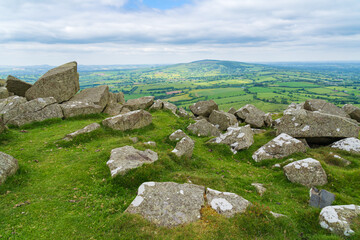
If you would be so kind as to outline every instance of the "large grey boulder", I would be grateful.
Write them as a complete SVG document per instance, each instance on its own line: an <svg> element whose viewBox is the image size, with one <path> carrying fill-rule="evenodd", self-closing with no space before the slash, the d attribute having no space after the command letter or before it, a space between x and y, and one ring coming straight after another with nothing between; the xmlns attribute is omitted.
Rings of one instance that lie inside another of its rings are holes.
<svg viewBox="0 0 360 240"><path fill-rule="evenodd" d="M247 104L235 112L235 116L236 116L243 121L249 124L253 127L259 128L265 126L265 112L262 111L251 104Z"/></svg>
<svg viewBox="0 0 360 240"><path fill-rule="evenodd" d="M176 105L169 102L163 102L163 108L164 110L168 110L172 112L173 114L178 115L176 114L177 110L177 106Z"/></svg>
<svg viewBox="0 0 360 240"><path fill-rule="evenodd" d="M93 124L88 125L83 128L72 133L66 135L66 136L62 139L66 141L70 141L72 140L76 137L83 134L92 132L96 130L101 128L100 124L96 123L91 123Z"/></svg>
<svg viewBox="0 0 360 240"><path fill-rule="evenodd" d="M155 101L154 102L153 104L150 108L150 110L159 110L163 109L163 104L165 103L161 100L159 99Z"/></svg>
<svg viewBox="0 0 360 240"><path fill-rule="evenodd" d="M132 111L127 113L108 118L102 121L102 124L115 130L120 130L122 131L136 129L144 127L150 125L152 122L152 115L146 111L142 110L135 110L137 111Z"/></svg>
<svg viewBox="0 0 360 240"><path fill-rule="evenodd" d="M109 101L107 102L112 103L117 103L124 104L125 102L124 94L121 92L116 93L110 92L109 93Z"/></svg>
<svg viewBox="0 0 360 240"><path fill-rule="evenodd" d="M201 119L201 120L196 121L196 123L192 124L189 125L187 129L197 136L220 136L221 133L220 130L206 120L205 119Z"/></svg>
<svg viewBox="0 0 360 240"><path fill-rule="evenodd" d="M73 117L75 116L92 114L101 113L103 109L104 108L100 106L90 102L74 101L71 101L60 104L60 106L63 112L65 118Z"/></svg>
<svg viewBox="0 0 360 240"><path fill-rule="evenodd" d="M200 101L189 106L192 113L196 116L198 116L209 117L212 111L214 110L218 110L218 105L212 100L208 100L210 101Z"/></svg>
<svg viewBox="0 0 360 240"><path fill-rule="evenodd" d="M303 185L308 187L321 186L327 184L327 176L319 161L311 158L305 159L293 162L283 167L283 169L289 181Z"/></svg>
<svg viewBox="0 0 360 240"><path fill-rule="evenodd" d="M126 210L127 213L138 214L155 224L161 226L166 226L170 227L192 222L199 220L201 216L200 211L205 202L204 197L205 187L192 184L181 184L170 182L144 182L138 189L138 194L136 197Z"/></svg>
<svg viewBox="0 0 360 240"><path fill-rule="evenodd" d="M238 213L242 213L245 212L247 207L252 204L249 201L234 193L226 192L222 192L208 188L207 187L206 194L207 201L212 208L220 214L225 216L227 217L231 217Z"/></svg>
<svg viewBox="0 0 360 240"><path fill-rule="evenodd" d="M184 156L188 158L191 158L193 153L194 145L194 141L190 138L191 137L185 136L177 143L175 148L172 152L178 157L180 157Z"/></svg>
<svg viewBox="0 0 360 240"><path fill-rule="evenodd" d="M345 112L343 109L339 108L333 104L328 102L324 100L318 99L314 99L310 100L306 100L303 107L304 107L305 110L312 111L317 111L323 113L339 116L344 117L349 117L349 115L345 113Z"/></svg>
<svg viewBox="0 0 360 240"><path fill-rule="evenodd" d="M10 118L14 116L8 114L9 111L14 109L18 109L20 105L24 104L26 101L27 103L26 98L17 96L12 96L5 99L1 99L0 102L0 115L4 122L6 124L9 119Z"/></svg>
<svg viewBox="0 0 360 240"><path fill-rule="evenodd" d="M54 97L58 103L62 102L67 101L71 98L78 92L80 88L79 83L79 75L77 72L77 62L70 62L50 70L38 79L33 86L26 91L25 95L28 100L32 100L37 98L41 98Z"/></svg>
<svg viewBox="0 0 360 240"><path fill-rule="evenodd" d="M345 104L342 108L345 112L346 113L353 119L359 122L360 122L360 108L357 107L351 104Z"/></svg>
<svg viewBox="0 0 360 240"><path fill-rule="evenodd" d="M209 118L209 122L210 122L216 126L219 126L219 129L224 131L228 129L228 127L236 127L238 126L238 122L235 116L235 115L221 111L215 110L210 114Z"/></svg>
<svg viewBox="0 0 360 240"><path fill-rule="evenodd" d="M153 105L154 101L154 97L152 96L145 96L147 97L143 97L136 99L131 99L127 101L124 105L124 106L133 111L135 110L146 109Z"/></svg>
<svg viewBox="0 0 360 240"><path fill-rule="evenodd" d="M0 87L0 99L5 99L9 97L10 95L6 87Z"/></svg>
<svg viewBox="0 0 360 240"><path fill-rule="evenodd" d="M285 157L297 152L306 152L307 147L300 141L288 135L288 134L283 133L278 136L257 150L252 156L253 159L257 162L259 162L263 160L277 158L277 159Z"/></svg>
<svg viewBox="0 0 360 240"><path fill-rule="evenodd" d="M329 206L322 209L320 213L319 220L321 227L328 230L333 233L343 236L350 236L355 233L351 228L352 220L360 215L360 206L355 205L345 205Z"/></svg>
<svg viewBox="0 0 360 240"><path fill-rule="evenodd" d="M121 114L124 107L124 106L118 103L108 103L106 107L103 112L110 115L111 116L115 116Z"/></svg>
<svg viewBox="0 0 360 240"><path fill-rule="evenodd" d="M338 141L332 144L331 147L334 148L350 152L356 153L360 153L360 140L356 138L352 137L350 138L346 138Z"/></svg>
<svg viewBox="0 0 360 240"><path fill-rule="evenodd" d="M253 135L253 133L250 127L250 125L247 125L243 127L229 127L226 133L222 134L218 137L213 140L212 142L219 144L226 144L230 146L231 147L231 151L235 154L240 150L249 148L254 142Z"/></svg>
<svg viewBox="0 0 360 240"><path fill-rule="evenodd" d="M7 78L6 83L6 87L8 91L13 93L18 96L25 97L25 94L28 89L32 86L32 84L25 82L13 76L9 75Z"/></svg>
<svg viewBox="0 0 360 240"><path fill-rule="evenodd" d="M318 189L313 187L313 188L310 189L310 198L309 205L317 208L321 208L321 209L328 206L332 206L331 205L335 199L335 195L323 189L319 190Z"/></svg>
<svg viewBox="0 0 360 240"><path fill-rule="evenodd" d="M130 170L141 166L144 164L149 164L154 162L158 160L158 154L153 151L148 149L144 151L138 150L131 146L126 146L118 148L112 150L110 158L107 163L111 173L112 178L118 175L123 175Z"/></svg>
<svg viewBox="0 0 360 240"><path fill-rule="evenodd" d="M15 174L18 169L18 162L16 159L9 155L2 152L0 152L0 185L4 183L7 178L8 177L14 174Z"/></svg>
<svg viewBox="0 0 360 240"><path fill-rule="evenodd" d="M169 136L170 141L178 141L184 137L188 136L180 129L178 129Z"/></svg>
<svg viewBox="0 0 360 240"><path fill-rule="evenodd" d="M101 106L103 110L108 103L109 101L110 96L109 91L109 87L106 85L101 85L103 86L99 86L92 88L88 88L83 90L70 99L70 102L78 102L93 103L93 104Z"/></svg>

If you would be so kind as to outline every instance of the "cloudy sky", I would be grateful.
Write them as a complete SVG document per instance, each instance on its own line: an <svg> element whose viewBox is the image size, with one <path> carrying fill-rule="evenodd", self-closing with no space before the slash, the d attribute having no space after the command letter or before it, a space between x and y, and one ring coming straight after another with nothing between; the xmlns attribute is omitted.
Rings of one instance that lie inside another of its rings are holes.
<svg viewBox="0 0 360 240"><path fill-rule="evenodd" d="M55 65L74 60L81 64L143 64L188 62L203 59L219 59L249 62L290 61L343 61L360 60L360 0L354 0L144 0L0 0L0 65L25 65L48 64Z"/></svg>

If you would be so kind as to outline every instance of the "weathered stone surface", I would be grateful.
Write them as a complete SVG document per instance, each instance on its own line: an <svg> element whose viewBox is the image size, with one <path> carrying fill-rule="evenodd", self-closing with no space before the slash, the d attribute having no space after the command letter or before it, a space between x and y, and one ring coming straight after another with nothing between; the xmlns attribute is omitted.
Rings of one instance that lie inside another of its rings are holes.
<svg viewBox="0 0 360 240"><path fill-rule="evenodd" d="M108 103L110 98L109 89L110 88L106 85L101 85L103 86L99 86L92 88L88 88L83 90L70 99L70 102L79 102L92 103L96 105L101 106L103 110Z"/></svg>
<svg viewBox="0 0 360 240"><path fill-rule="evenodd" d="M253 133L250 127L250 125L247 125L243 127L229 127L226 133L222 134L213 141L214 142L218 144L226 144L230 146L231 147L231 151L235 154L240 150L249 148L254 142L253 135Z"/></svg>
<svg viewBox="0 0 360 240"><path fill-rule="evenodd" d="M108 118L102 121L102 124L113 129L122 131L136 129L144 127L150 125L152 122L152 118L151 114L146 111L142 110L135 110L137 111L132 111L127 113Z"/></svg>
<svg viewBox="0 0 360 240"><path fill-rule="evenodd" d="M111 116L115 116L121 114L123 107L124 109L123 105L122 105L118 103L109 103L106 107L104 111L103 112L110 115Z"/></svg>
<svg viewBox="0 0 360 240"><path fill-rule="evenodd" d="M360 215L360 206L354 205L339 205L335 206L330 206L326 207L321 210L319 218L319 222L321 227L330 231L333 233L344 236L350 236L355 233L351 228L351 223L354 218Z"/></svg>
<svg viewBox="0 0 360 240"><path fill-rule="evenodd" d="M79 84L79 76L77 72L77 62L71 62L50 70L41 77L38 80L32 87L27 90L25 95L28 100L32 100L38 98L54 97L58 103L66 101L73 97L80 89Z"/></svg>
<svg viewBox="0 0 360 240"><path fill-rule="evenodd" d="M145 96L147 97L143 97L136 99L131 99L127 101L124 105L124 106L133 111L136 110L142 109L146 109L153 105L154 101L154 97L152 96Z"/></svg>
<svg viewBox="0 0 360 240"><path fill-rule="evenodd" d="M237 110L235 108L231 107L228 111L228 113L235 115L233 114L235 114Z"/></svg>
<svg viewBox="0 0 360 240"><path fill-rule="evenodd" d="M131 146L126 146L118 148L112 150L110 158L107 163L107 165L110 169L112 178L118 175L123 175L130 170L142 166L143 164L147 164L152 163L158 160L158 154L153 151L148 149L144 151L138 150Z"/></svg>
<svg viewBox="0 0 360 240"><path fill-rule="evenodd" d="M260 129L252 128L253 135L254 134L261 134L266 132L266 130L264 129Z"/></svg>
<svg viewBox="0 0 360 240"><path fill-rule="evenodd" d="M339 163L340 166L344 166L345 167L351 164L351 161L349 161L338 155L333 153L334 152L330 152L329 155L334 158L337 159L338 159Z"/></svg>
<svg viewBox="0 0 360 240"><path fill-rule="evenodd" d="M0 79L0 87L5 87L6 85L6 80L4 79Z"/></svg>
<svg viewBox="0 0 360 240"><path fill-rule="evenodd" d="M139 187L137 196L126 210L126 212L134 214L139 214L156 225L172 227L178 225L193 222L199 220L201 216L200 212L201 208L205 201L204 198L205 187L192 184L181 184L170 182L145 182Z"/></svg>
<svg viewBox="0 0 360 240"><path fill-rule="evenodd" d="M101 106L97 105L93 104L95 103L76 101L70 101L68 102L67 102L60 104L60 106L63 111L64 117L67 118L81 115L85 115L92 114L101 113L103 109Z"/></svg>
<svg viewBox="0 0 360 240"><path fill-rule="evenodd" d="M196 116L200 116L209 117L212 111L214 110L218 110L218 105L212 100L208 100L210 101L200 101L189 106L192 113Z"/></svg>
<svg viewBox="0 0 360 240"><path fill-rule="evenodd" d="M305 110L312 111L317 111L323 113L344 117L349 117L349 115L345 113L345 112L343 109L339 108L333 104L328 102L324 100L318 99L313 99L311 100L306 100L303 107L304 107Z"/></svg>
<svg viewBox="0 0 360 240"><path fill-rule="evenodd" d="M185 109L180 107L177 112L177 114L181 117L185 118L189 118L190 117L188 113Z"/></svg>
<svg viewBox="0 0 360 240"><path fill-rule="evenodd" d="M277 158L277 159L286 157L296 152L306 152L307 147L300 141L284 133L278 136L257 150L252 156L253 159L257 162L259 162L266 159L270 159Z"/></svg>
<svg viewBox="0 0 360 240"><path fill-rule="evenodd" d="M281 214L270 211L270 212L273 216L274 218L287 217L286 215Z"/></svg>
<svg viewBox="0 0 360 240"><path fill-rule="evenodd" d="M236 111L235 115L240 119L249 124L253 127L259 128L264 126L265 124L265 113L257 108L253 105L252 104L248 104Z"/></svg>
<svg viewBox="0 0 360 240"><path fill-rule="evenodd" d="M206 120L204 119L200 120L199 119L196 123L192 124L189 125L187 129L193 133L194 134L200 136L220 136L221 133L220 130Z"/></svg>
<svg viewBox="0 0 360 240"><path fill-rule="evenodd" d="M346 113L353 119L359 122L360 122L360 108L357 107L351 104L347 104L342 107L342 108L344 111Z"/></svg>
<svg viewBox="0 0 360 240"><path fill-rule="evenodd" d="M110 104L111 103L118 103L123 104L125 103L124 94L121 92L116 93L110 92L109 93L109 99L108 103Z"/></svg>
<svg viewBox="0 0 360 240"><path fill-rule="evenodd" d="M236 127L238 126L238 122L235 116L235 115L221 111L215 110L210 114L209 119L209 121L216 126L219 126L219 129L224 131L227 130L228 127Z"/></svg>
<svg viewBox="0 0 360 240"><path fill-rule="evenodd" d="M251 204L249 201L234 193L226 192L222 192L208 188L207 187L206 193L206 197L208 202L210 206L220 214L221 214L227 217L231 217L235 215L237 213L241 213L245 212L246 208Z"/></svg>
<svg viewBox="0 0 360 240"><path fill-rule="evenodd" d="M264 120L265 126L270 127L274 126L273 125L272 114L270 113L266 113L264 116Z"/></svg>
<svg viewBox="0 0 360 240"><path fill-rule="evenodd" d="M4 123L3 122L2 118L0 116L0 135L6 128L6 127Z"/></svg>
<svg viewBox="0 0 360 240"><path fill-rule="evenodd" d="M328 206L332 206L331 205L335 199L335 195L323 189L319 191L317 188L314 187L310 189L310 198L309 205L317 208L321 208L321 209Z"/></svg>
<svg viewBox="0 0 360 240"><path fill-rule="evenodd" d="M0 185L4 183L7 178L8 177L14 174L15 174L18 169L18 162L16 159L9 155L2 152L0 152Z"/></svg>
<svg viewBox="0 0 360 240"><path fill-rule="evenodd" d="M10 95L6 87L0 87L0 99L5 99L9 97Z"/></svg>
<svg viewBox="0 0 360 240"><path fill-rule="evenodd" d="M350 152L356 153L360 153L360 140L356 138L352 137L350 138L346 138L338 141L332 144L331 147L334 148Z"/></svg>
<svg viewBox="0 0 360 240"><path fill-rule="evenodd" d="M179 129L180 130L177 130L170 135L169 138L172 141L178 141L184 137L188 136L183 132L183 131Z"/></svg>
<svg viewBox="0 0 360 240"><path fill-rule="evenodd" d="M251 185L255 187L259 195L261 196L266 192L266 188L262 185L264 184L258 183L252 183Z"/></svg>
<svg viewBox="0 0 360 240"><path fill-rule="evenodd" d="M32 86L32 84L25 82L13 76L9 75L7 78L6 83L6 87L8 91L13 93L18 96L25 97L25 94L28 89Z"/></svg>
<svg viewBox="0 0 360 240"><path fill-rule="evenodd" d="M91 123L93 124L88 125L83 128L72 133L66 135L66 136L62 139L66 141L70 141L72 140L76 137L82 134L89 133L101 128L100 124L96 123Z"/></svg>
<svg viewBox="0 0 360 240"><path fill-rule="evenodd" d="M177 108L177 106L169 102L163 102L163 109L166 110L170 110L173 114L178 115L176 114Z"/></svg>
<svg viewBox="0 0 360 240"><path fill-rule="evenodd" d="M150 141L142 143L147 146L157 147L155 146L157 146L156 142L152 141Z"/></svg>
<svg viewBox="0 0 360 240"><path fill-rule="evenodd" d="M319 161L311 158L305 159L293 162L283 167L285 174L290 181L296 183L309 187L317 186L321 186L327 184L327 176Z"/></svg>
<svg viewBox="0 0 360 240"><path fill-rule="evenodd" d="M159 99L155 101L154 102L153 104L150 108L150 110L159 110L163 109L163 101Z"/></svg>
<svg viewBox="0 0 360 240"><path fill-rule="evenodd" d="M0 102L0 115L3 120L4 124L5 124L12 118L16 116L10 115L7 113L11 110L20 108L19 107L19 106L28 101L23 97L16 96L12 96L5 99L1 99Z"/></svg>
<svg viewBox="0 0 360 240"><path fill-rule="evenodd" d="M186 156L187 158L191 158L193 153L194 146L194 142L190 137L186 136L185 136L177 143L175 148L172 152L177 156L179 157Z"/></svg>

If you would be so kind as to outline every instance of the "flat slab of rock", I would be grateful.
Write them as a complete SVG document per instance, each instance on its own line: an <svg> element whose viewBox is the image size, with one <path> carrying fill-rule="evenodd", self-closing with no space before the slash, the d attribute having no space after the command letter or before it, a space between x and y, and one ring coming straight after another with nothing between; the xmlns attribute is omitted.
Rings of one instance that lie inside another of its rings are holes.
<svg viewBox="0 0 360 240"><path fill-rule="evenodd" d="M235 115L221 111L215 110L210 114L209 118L209 122L210 122L216 126L219 126L219 129L224 131L228 129L228 127L236 127L238 126L238 122L235 116Z"/></svg>
<svg viewBox="0 0 360 240"><path fill-rule="evenodd" d="M277 159L285 157L297 152L306 152L307 147L300 141L284 133L283 133L278 136L257 150L252 156L253 159L257 162L259 162L263 160L277 158Z"/></svg>
<svg viewBox="0 0 360 240"><path fill-rule="evenodd" d="M6 153L0 152L0 185L4 183L7 178L8 177L14 174L15 174L19 167L18 165L18 161L14 158Z"/></svg>
<svg viewBox="0 0 360 240"><path fill-rule="evenodd" d="M357 107L351 104L347 104L342 107L342 108L345 112L346 113L353 119L359 122L360 122L360 108Z"/></svg>
<svg viewBox="0 0 360 240"><path fill-rule="evenodd" d="M360 215L360 206L354 205L338 205L336 206L329 206L322 209L320 213L319 220L321 227L328 230L333 233L343 236L350 236L355 233L351 228L351 220L356 217Z"/></svg>
<svg viewBox="0 0 360 240"><path fill-rule="evenodd" d="M101 106L97 105L93 104L95 103L76 101L71 101L67 102L60 104L60 106L63 111L64 117L67 118L81 115L85 115L101 113L103 109Z"/></svg>
<svg viewBox="0 0 360 240"><path fill-rule="evenodd" d="M321 186L327 184L327 176L319 161L311 158L305 159L293 162L283 167L284 172L290 182L297 183L308 187Z"/></svg>
<svg viewBox="0 0 360 240"><path fill-rule="evenodd" d="M335 199L335 195L323 189L319 191L318 189L313 187L313 188L310 189L310 198L309 205L317 208L321 208L321 209L328 206L331 206Z"/></svg>
<svg viewBox="0 0 360 240"><path fill-rule="evenodd" d="M66 135L63 139L63 140L68 141L70 141L76 137L82 134L89 133L101 128L100 124L96 123L91 123L93 124L88 125L83 128L72 133Z"/></svg>
<svg viewBox="0 0 360 240"><path fill-rule="evenodd" d="M170 182L145 182L139 187L137 196L125 211L134 214L138 214L155 224L161 226L166 226L170 227L192 222L199 220L201 216L200 211L205 202L204 197L205 187L192 184L181 184Z"/></svg>
<svg viewBox="0 0 360 240"><path fill-rule="evenodd" d="M13 93L18 96L25 97L25 94L27 90L31 87L32 87L32 84L25 82L13 76L9 75L7 78L6 83L6 87L8 91Z"/></svg>
<svg viewBox="0 0 360 240"><path fill-rule="evenodd" d="M318 99L313 99L311 100L306 100L303 107L305 110L314 111L319 111L319 112L328 114L335 115L343 117L349 117L349 115L342 109L338 107L331 103L324 100Z"/></svg>
<svg viewBox="0 0 360 240"><path fill-rule="evenodd" d="M107 164L111 172L112 179L113 178L118 175L123 175L127 172L132 169L138 168L144 164L149 164L154 162L158 160L158 154L153 151L148 149L144 151L138 150L131 146L125 146L118 148L112 150L110 158L107 163Z"/></svg>
<svg viewBox="0 0 360 240"><path fill-rule="evenodd" d="M77 72L77 62L71 62L50 70L38 79L32 87L27 90L25 95L28 100L32 100L37 98L41 98L54 97L58 103L62 102L67 101L71 98L78 92L80 88L79 83L79 75Z"/></svg>
<svg viewBox="0 0 360 240"><path fill-rule="evenodd" d="M258 128L265 126L265 112L262 111L251 104L247 104L235 112L235 116L236 116L243 121L249 124L253 127Z"/></svg>
<svg viewBox="0 0 360 240"><path fill-rule="evenodd" d="M353 138L346 138L338 141L332 144L331 147L334 148L350 152L359 153L360 153L360 140L356 138L352 137Z"/></svg>
<svg viewBox="0 0 360 240"><path fill-rule="evenodd" d="M221 133L220 130L206 120L205 119L201 119L201 120L196 121L196 123L192 124L189 125L187 129L197 136L220 136Z"/></svg>
<svg viewBox="0 0 360 240"><path fill-rule="evenodd" d="M180 129L177 130L170 135L169 138L172 141L178 141L184 137L188 136Z"/></svg>
<svg viewBox="0 0 360 240"><path fill-rule="evenodd" d="M190 137L186 136L185 136L177 143L175 148L172 152L178 157L186 156L187 158L191 158L193 153L194 146L194 142Z"/></svg>
<svg viewBox="0 0 360 240"><path fill-rule="evenodd" d="M147 97L143 97L136 99L131 99L127 101L124 105L126 107L130 110L134 111L135 110L146 109L153 105L154 101L154 97L152 96L145 96Z"/></svg>
<svg viewBox="0 0 360 240"><path fill-rule="evenodd" d="M96 105L101 106L103 110L108 103L110 98L109 87L106 85L101 85L103 86L99 86L92 88L88 88L83 90L70 99L70 102L79 102L92 103Z"/></svg>
<svg viewBox="0 0 360 240"><path fill-rule="evenodd" d="M226 144L230 146L231 147L231 151L235 154L240 150L249 148L254 142L253 135L253 133L250 127L250 125L247 125L243 127L229 127L226 133L222 134L211 142L221 144Z"/></svg>
<svg viewBox="0 0 360 240"><path fill-rule="evenodd" d="M142 110L135 110L137 111L132 111L127 113L108 118L102 121L103 125L111 128L117 130L125 131L126 130L138 129L149 125L152 123L152 116L149 112Z"/></svg>
<svg viewBox="0 0 360 240"><path fill-rule="evenodd" d="M218 105L212 100L208 100L210 101L200 101L196 103L195 103L189 107L192 113L196 116L198 116L209 117L212 111L214 110L218 110Z"/></svg>

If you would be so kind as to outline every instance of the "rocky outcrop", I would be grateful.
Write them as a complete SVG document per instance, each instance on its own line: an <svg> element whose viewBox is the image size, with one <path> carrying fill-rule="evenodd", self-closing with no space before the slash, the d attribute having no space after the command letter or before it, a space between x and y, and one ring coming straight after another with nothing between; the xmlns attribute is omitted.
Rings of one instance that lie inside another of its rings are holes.
<svg viewBox="0 0 360 240"><path fill-rule="evenodd" d="M360 155L360 140L356 138L352 137L353 138L346 138L338 141L332 144L331 147L334 148L346 151L355 153L359 153Z"/></svg>
<svg viewBox="0 0 360 240"><path fill-rule="evenodd" d="M173 114L177 115L176 112L177 112L177 108L176 105L173 104L169 102L163 102L163 108L164 110L168 110L172 112Z"/></svg>
<svg viewBox="0 0 360 240"><path fill-rule="evenodd" d="M254 106L254 105L248 104L246 105L235 112L235 116L236 116L243 121L249 124L253 127L258 128L265 126L265 113Z"/></svg>
<svg viewBox="0 0 360 240"><path fill-rule="evenodd" d="M212 111L214 110L218 110L218 105L212 100L208 100L210 101L200 101L191 105L190 104L190 109L193 114L197 117L198 116L209 117Z"/></svg>
<svg viewBox="0 0 360 240"><path fill-rule="evenodd" d="M60 106L63 112L65 118L67 118L81 115L85 115L101 113L103 109L102 107L93 103L76 101L69 101L71 102L67 102L60 104Z"/></svg>
<svg viewBox="0 0 360 240"><path fill-rule="evenodd" d="M171 152L174 153L177 157L181 157L184 156L188 158L191 158L193 153L194 146L194 142L190 137L186 136L185 136L177 143L175 149Z"/></svg>
<svg viewBox="0 0 360 240"><path fill-rule="evenodd" d="M144 151L138 150L131 146L126 146L118 148L112 150L110 158L107 163L107 165L110 169L112 178L118 175L122 175L126 174L129 170L137 168L145 164L149 164L154 162L158 160L158 154L153 151L148 149Z"/></svg>
<svg viewBox="0 0 360 240"><path fill-rule="evenodd" d="M232 114L221 111L215 110L210 114L209 118L209 122L210 122L216 126L219 126L219 129L224 131L228 129L227 128L231 126L233 127L237 127L238 123L236 117Z"/></svg>
<svg viewBox="0 0 360 240"><path fill-rule="evenodd" d="M177 114L181 117L185 118L189 118L189 114L188 113L185 109L180 107L177 112Z"/></svg>
<svg viewBox="0 0 360 240"><path fill-rule="evenodd" d="M285 157L297 152L306 152L307 147L300 141L284 133L283 133L278 136L257 150L252 156L253 159L257 162L259 162L263 160L277 158L277 159Z"/></svg>
<svg viewBox="0 0 360 240"><path fill-rule="evenodd" d="M8 177L14 174L15 174L19 167L18 165L18 161L16 159L9 155L2 152L0 152L0 185L2 185Z"/></svg>
<svg viewBox="0 0 360 240"><path fill-rule="evenodd" d="M72 140L76 137L83 134L89 133L101 128L100 124L96 123L91 123L93 124L88 125L83 128L72 133L66 135L66 136L62 139L66 141L70 141Z"/></svg>
<svg viewBox="0 0 360 240"><path fill-rule="evenodd" d="M6 87L0 87L0 99L5 99L9 97L10 95Z"/></svg>
<svg viewBox="0 0 360 240"><path fill-rule="evenodd" d="M187 129L197 136L220 136L221 133L220 130L206 120L205 119L201 119L201 120L196 121L196 123L192 124L189 125Z"/></svg>
<svg viewBox="0 0 360 240"><path fill-rule="evenodd" d="M318 189L313 187L313 188L310 189L310 198L309 205L317 208L321 208L321 209L328 206L332 206L331 205L335 199L335 195L323 189L322 190L318 190Z"/></svg>
<svg viewBox="0 0 360 240"><path fill-rule="evenodd" d="M150 110L159 110L163 109L163 101L159 99L155 101L154 102L150 108Z"/></svg>
<svg viewBox="0 0 360 240"><path fill-rule="evenodd" d="M79 76L77 72L77 62L71 62L50 70L41 77L39 79L33 86L26 91L25 95L28 100L32 100L37 98L41 98L54 97L57 102L59 103L67 101L75 95L80 89L79 84Z"/></svg>
<svg viewBox="0 0 360 240"><path fill-rule="evenodd" d="M169 137L170 141L178 141L184 137L188 136L180 129L178 130L177 130L170 135Z"/></svg>
<svg viewBox="0 0 360 240"><path fill-rule="evenodd" d="M110 98L109 87L106 85L101 85L103 86L99 86L92 88L88 88L83 90L79 93L72 97L69 102L80 102L92 104L96 105L101 106L102 110L105 108L108 103Z"/></svg>
<svg viewBox="0 0 360 240"><path fill-rule="evenodd" d="M324 100L318 99L314 99L310 100L306 100L303 107L305 110L312 111L317 111L319 112L342 117L349 117L349 115L345 113L345 112L343 109L339 108L333 104L328 102Z"/></svg>
<svg viewBox="0 0 360 240"><path fill-rule="evenodd" d="M346 114L348 114L350 117L358 122L360 122L360 108L357 107L351 104L347 104L342 107L342 108Z"/></svg>
<svg viewBox="0 0 360 240"><path fill-rule="evenodd" d="M235 108L231 107L228 111L228 113L235 115L233 114L235 114L237 110Z"/></svg>
<svg viewBox="0 0 360 240"><path fill-rule="evenodd" d="M231 147L231 151L235 154L240 150L249 148L254 142L253 135L253 133L250 127L250 125L247 125L243 127L229 127L226 133L222 134L218 137L211 141L214 143L221 144L226 144L230 146Z"/></svg>
<svg viewBox="0 0 360 240"><path fill-rule="evenodd" d="M18 109L20 105L25 104L23 103L27 102L25 98L23 97L16 96L12 96L5 99L1 99L0 102L0 115L3 120L4 124L6 124L10 119L11 118L15 116L13 116L8 114L8 112L14 109Z"/></svg>
<svg viewBox="0 0 360 240"><path fill-rule="evenodd" d="M19 79L10 75L7 78L6 83L6 87L8 91L13 93L18 96L25 97L25 94L28 89L32 87L32 84L22 81Z"/></svg>
<svg viewBox="0 0 360 240"><path fill-rule="evenodd" d="M148 108L153 105L154 101L154 97L152 96L145 96L147 97L143 97L136 99L131 99L127 101L124 105L127 108L132 111L137 110L143 109L143 110Z"/></svg>
<svg viewBox="0 0 360 240"><path fill-rule="evenodd" d="M144 127L150 125L152 122L152 118L151 114L146 111L142 110L135 110L137 111L132 111L127 113L108 118L102 121L102 124L115 130L120 130L122 131L136 129Z"/></svg>
<svg viewBox="0 0 360 240"><path fill-rule="evenodd" d="M115 116L121 114L124 107L124 106L118 103L109 103L106 107L104 111L103 112L110 115L111 116Z"/></svg>
<svg viewBox="0 0 360 240"><path fill-rule="evenodd" d="M283 167L283 169L289 181L303 185L308 187L321 186L327 184L327 176L319 161L311 158L305 159L293 162Z"/></svg>

